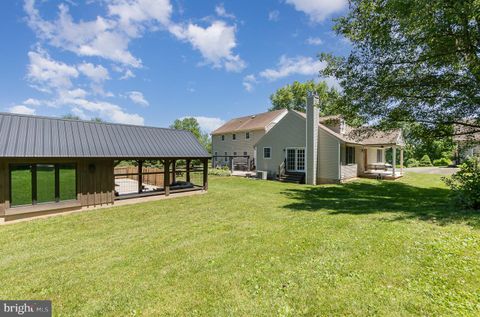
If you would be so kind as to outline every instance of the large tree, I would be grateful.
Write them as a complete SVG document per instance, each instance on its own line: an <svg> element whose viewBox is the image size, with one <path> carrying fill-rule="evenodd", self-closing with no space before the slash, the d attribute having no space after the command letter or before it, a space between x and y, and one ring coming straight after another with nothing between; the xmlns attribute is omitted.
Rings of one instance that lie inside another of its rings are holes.
<svg viewBox="0 0 480 317"><path fill-rule="evenodd" d="M319 82L317 83L312 80L302 83L297 81L280 88L270 96L271 104L270 110L275 110L284 109L295 110L305 112L307 92L310 91L316 91L319 97L321 105L321 111L323 115L340 114L341 110L338 103L340 93L335 88L329 88L325 82Z"/></svg>
<svg viewBox="0 0 480 317"><path fill-rule="evenodd" d="M346 16L337 20L335 30L352 42L352 52L346 57L335 57L324 53L319 57L329 63L322 75L332 75L339 79L344 93L344 101L350 114L360 114L366 122L376 123L380 126L392 126L407 122L419 122L430 135L452 135L451 124L459 124L470 128L468 132L480 131L480 1L476 0L350 0L350 10Z"/></svg>
<svg viewBox="0 0 480 317"><path fill-rule="evenodd" d="M192 117L186 117L188 118L176 119L174 122L170 127L170 128L179 130L183 130L190 131L208 151L211 152L211 142L210 138L208 134L203 132L202 131L198 122L196 118Z"/></svg>

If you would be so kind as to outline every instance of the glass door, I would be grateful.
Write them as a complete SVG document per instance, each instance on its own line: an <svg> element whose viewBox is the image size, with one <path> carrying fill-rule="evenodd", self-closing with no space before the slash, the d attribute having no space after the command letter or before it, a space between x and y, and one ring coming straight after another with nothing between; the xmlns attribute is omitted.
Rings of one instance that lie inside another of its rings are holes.
<svg viewBox="0 0 480 317"><path fill-rule="evenodd" d="M286 170L292 172L304 172L305 168L305 149L303 148L287 148L286 151Z"/></svg>

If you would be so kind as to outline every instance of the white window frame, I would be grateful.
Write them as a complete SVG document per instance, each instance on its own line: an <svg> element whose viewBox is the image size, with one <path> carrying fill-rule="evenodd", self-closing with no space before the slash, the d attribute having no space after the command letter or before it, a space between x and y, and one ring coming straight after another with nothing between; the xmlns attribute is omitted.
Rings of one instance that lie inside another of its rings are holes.
<svg viewBox="0 0 480 317"><path fill-rule="evenodd" d="M271 159L272 157L272 147L263 147L263 152L262 150L263 155L263 159ZM269 152L270 156L269 157L265 157L265 149L269 149L271 151Z"/></svg>
<svg viewBox="0 0 480 317"><path fill-rule="evenodd" d="M290 170L288 171L297 172L306 172L307 167L306 164L306 158L307 160L306 153L306 147L288 147L286 148L285 149L285 161L287 158L287 154L288 150L295 150L295 166L294 170ZM298 152L299 150L303 150L304 152L304 169L298 169Z"/></svg>
<svg viewBox="0 0 480 317"><path fill-rule="evenodd" d="M382 149L377 149L376 155L377 163L383 163L384 161L384 150ZM379 153L381 153L380 156L381 161L380 159L379 161Z"/></svg>

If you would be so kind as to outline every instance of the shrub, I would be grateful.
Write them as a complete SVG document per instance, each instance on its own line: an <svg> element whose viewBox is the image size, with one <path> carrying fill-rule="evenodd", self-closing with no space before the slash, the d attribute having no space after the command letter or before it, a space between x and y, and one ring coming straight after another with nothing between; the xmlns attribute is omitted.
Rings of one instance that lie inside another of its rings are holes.
<svg viewBox="0 0 480 317"><path fill-rule="evenodd" d="M220 176L231 176L231 173L228 167L226 166L219 168L210 168L208 172L209 175Z"/></svg>
<svg viewBox="0 0 480 317"><path fill-rule="evenodd" d="M452 191L452 195L457 203L464 207L479 210L480 208L480 158L471 158L460 165L460 170L449 178L445 177L443 179L445 183L449 186Z"/></svg>
<svg viewBox="0 0 480 317"><path fill-rule="evenodd" d="M411 158L406 161L406 166L409 167L418 167L419 165L419 161L413 158Z"/></svg>
<svg viewBox="0 0 480 317"><path fill-rule="evenodd" d="M448 166L452 164L452 161L449 159L444 157L433 161L433 165L436 166Z"/></svg>
<svg viewBox="0 0 480 317"><path fill-rule="evenodd" d="M419 162L419 166L425 167L432 166L432 163L430 157L428 155L424 155Z"/></svg>

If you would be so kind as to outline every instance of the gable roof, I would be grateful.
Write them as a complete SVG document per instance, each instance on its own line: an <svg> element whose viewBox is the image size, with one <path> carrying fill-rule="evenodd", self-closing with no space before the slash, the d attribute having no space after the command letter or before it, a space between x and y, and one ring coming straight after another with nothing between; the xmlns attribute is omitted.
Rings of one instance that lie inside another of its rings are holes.
<svg viewBox="0 0 480 317"><path fill-rule="evenodd" d="M480 128L475 127L466 125L455 124L454 127L454 131L456 135L454 135L453 140L456 142L480 142ZM467 125L468 124L475 124L475 121L471 120L466 120Z"/></svg>
<svg viewBox="0 0 480 317"><path fill-rule="evenodd" d="M382 145L404 145L404 141L402 131L401 129L394 129L383 131L374 129L370 127L359 127L361 128L354 129L347 135L347 139L353 140L355 142L360 144L369 146Z"/></svg>
<svg viewBox="0 0 480 317"><path fill-rule="evenodd" d="M241 117L232 119L211 133L213 135L228 133L247 131L262 130L266 130L269 125L278 117L287 112L289 110L283 109L277 110L258 114Z"/></svg>
<svg viewBox="0 0 480 317"><path fill-rule="evenodd" d="M108 123L102 123L35 116L4 113L0 113L0 157L83 157L136 158L204 158L211 157L198 141L191 132L171 129Z"/></svg>
<svg viewBox="0 0 480 317"><path fill-rule="evenodd" d="M370 146L381 145L404 145L403 134L401 129L394 129L386 131L375 130L375 129L368 127L362 127L354 129L347 134L341 134L334 131L322 123L328 121L341 119L342 116L336 115L334 116L320 116L319 121L319 128L340 140L346 143ZM306 119L306 114L295 110L293 112Z"/></svg>

